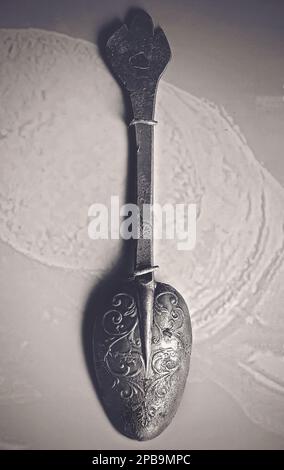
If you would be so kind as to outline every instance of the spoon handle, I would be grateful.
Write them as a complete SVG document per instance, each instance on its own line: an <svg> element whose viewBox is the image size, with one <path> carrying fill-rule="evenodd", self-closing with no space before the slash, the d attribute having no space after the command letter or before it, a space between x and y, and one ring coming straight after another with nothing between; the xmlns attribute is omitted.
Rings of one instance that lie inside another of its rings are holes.
<svg viewBox="0 0 284 470"><path fill-rule="evenodd" d="M140 212L135 269L132 279L119 285L113 285L112 291L106 292L107 297L105 306L99 309L95 319L93 342L96 376L102 400L109 417L118 430L129 437L140 440L152 439L161 433L170 422L175 414L184 390L188 372L192 337L188 308L182 296L171 286L154 280L153 251L153 223L151 210L145 213L142 209L146 207L150 209L153 202L153 150L155 98L159 79L170 59L171 54L169 45L164 33L160 27L155 28L151 17L145 12L136 10L136 15L129 24L123 24L112 34L106 45L106 52L109 63L117 79L129 96L133 112L132 128L136 134L137 154L132 156L137 159L137 202Z"/></svg>
<svg viewBox="0 0 284 470"><path fill-rule="evenodd" d="M154 120L155 90L148 92L143 90L130 95L133 111L133 119L132 123L135 127L137 150L137 204L139 212L139 236L137 240L135 266L136 282L138 293L138 299L141 335L142 339L142 348L147 378L149 371L150 358L151 350L153 313L154 293L155 286L153 272L153 217L151 208L153 203L153 136L154 132L153 128Z"/></svg>
<svg viewBox="0 0 284 470"><path fill-rule="evenodd" d="M141 91L130 96L134 117L132 123L135 127L135 131L137 148L137 204L139 212L139 236L137 240L135 267L137 274L143 270L151 269L153 265L153 217L151 208L153 203L153 140L154 134L153 123L155 99L155 95Z"/></svg>
<svg viewBox="0 0 284 470"><path fill-rule="evenodd" d="M139 211L139 231L138 235L134 276L136 280L138 300L139 321L142 346L146 372L146 378L149 374L152 337L153 309L155 285L153 273L153 218L151 208L153 201L153 123L156 91L159 79L167 64L170 59L171 54L169 45L164 33L160 27L155 28L151 18L145 11L141 11L132 19L129 29L125 23L115 32L107 42L106 49L109 61L117 77L129 94L133 112L133 119L131 124L135 126L137 149L137 203ZM147 214L142 210L147 207Z"/></svg>

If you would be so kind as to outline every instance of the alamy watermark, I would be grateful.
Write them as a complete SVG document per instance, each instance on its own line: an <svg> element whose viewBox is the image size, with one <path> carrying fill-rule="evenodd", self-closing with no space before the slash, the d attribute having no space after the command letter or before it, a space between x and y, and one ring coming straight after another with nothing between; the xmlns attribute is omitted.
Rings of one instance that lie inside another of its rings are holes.
<svg viewBox="0 0 284 470"><path fill-rule="evenodd" d="M103 239L117 239L121 238L126 239L137 239L141 238L146 239L165 239L176 240L178 250L193 250L196 243L196 204L172 204L168 203L163 205L155 204L152 205L144 204L140 207L135 204L128 204L120 205L119 196L111 196L109 206L99 203L92 204L89 208L88 212L88 216L90 220L88 224L88 234L90 238L94 240Z"/></svg>

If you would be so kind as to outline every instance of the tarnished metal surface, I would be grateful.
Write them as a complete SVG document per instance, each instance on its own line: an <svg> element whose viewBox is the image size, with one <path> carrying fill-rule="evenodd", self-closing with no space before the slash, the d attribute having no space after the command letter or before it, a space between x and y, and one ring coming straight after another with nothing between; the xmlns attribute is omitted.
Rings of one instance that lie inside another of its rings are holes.
<svg viewBox="0 0 284 470"><path fill-rule="evenodd" d="M171 421L178 407L184 388L188 372L191 343L191 326L187 307L183 299L173 287L157 282L155 289L153 315L150 369L147 378L142 350L140 326L137 300L138 294L134 281L122 286L120 290L112 293L105 311L97 318L94 338L95 346L95 363L99 386L105 408L111 420L117 429L129 437L141 440L151 439L160 434Z"/></svg>
<svg viewBox="0 0 284 470"><path fill-rule="evenodd" d="M134 280L125 283L108 297L105 308L95 317L94 342L94 360L100 396L111 421L124 434L134 439L143 440L150 439L161 433L175 414L183 392L188 372L192 338L189 314L185 302L179 293L171 286L155 282L153 272L153 223L152 214L146 219L142 212L143 206L153 204L153 133L155 98L158 81L170 58L171 54L168 42L161 28L154 29L152 20L148 14L142 11L133 20L129 28L125 24L114 33L107 43L106 50L109 61L116 77L129 94L133 112L133 120L131 124L135 126L137 149L137 204L140 210L140 236L137 241L135 272Z"/></svg>

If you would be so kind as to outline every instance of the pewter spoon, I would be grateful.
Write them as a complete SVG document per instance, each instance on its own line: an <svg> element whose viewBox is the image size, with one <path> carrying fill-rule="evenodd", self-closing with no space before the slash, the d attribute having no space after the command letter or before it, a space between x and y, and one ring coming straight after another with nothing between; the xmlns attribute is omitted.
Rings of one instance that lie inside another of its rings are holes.
<svg viewBox="0 0 284 470"><path fill-rule="evenodd" d="M183 393L188 373L192 340L190 319L187 306L183 298L172 286L155 281L154 274L156 267L153 263L153 216L151 212L146 220L143 214L143 206L153 204L153 185L152 181L154 112L156 92L159 79L171 56L170 46L161 27L154 28L151 17L145 11L141 11L132 19L129 29L125 23L111 36L106 45L107 58L114 74L129 96L133 112L133 118L130 125L135 127L137 150L137 204L140 212L139 233L137 244L135 270L132 277L121 289L115 290L109 298L109 304L95 319L93 339L94 363L98 386L98 391L106 411L111 421L121 433L133 439L142 440L152 439L161 433L171 421L176 412Z"/></svg>

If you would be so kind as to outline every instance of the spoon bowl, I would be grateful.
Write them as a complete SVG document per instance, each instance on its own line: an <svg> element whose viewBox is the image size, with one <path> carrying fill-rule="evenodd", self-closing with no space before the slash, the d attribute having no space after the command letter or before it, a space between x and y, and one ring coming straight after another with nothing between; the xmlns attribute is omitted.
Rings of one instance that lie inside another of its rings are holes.
<svg viewBox="0 0 284 470"><path fill-rule="evenodd" d="M172 286L157 282L154 289L154 300L150 362L149 370L147 376L142 346L138 306L139 289L136 280L122 284L120 289L112 292L105 310L96 317L93 339L94 360L99 391L104 407L111 421L120 432L129 437L138 440L147 440L156 437L168 426L177 411L185 386L189 368L192 339L190 318L186 304L183 298Z"/></svg>
<svg viewBox="0 0 284 470"><path fill-rule="evenodd" d="M170 46L161 27L154 28L153 21L147 13L140 11L132 21L129 28L124 23L109 39L106 46L106 52L111 67L120 84L128 93L134 117L129 125L134 126L137 146L137 207L139 211L135 269L132 280L113 290L106 300L106 307L96 315L93 339L94 362L100 397L110 419L119 431L128 437L139 440L151 439L160 434L171 421L177 410L185 385L189 367L192 338L189 314L184 298L170 285L155 282L154 273L156 268L153 264L153 218L152 211L144 211L145 206L151 207L153 203L153 135L155 99L159 79L171 56Z"/></svg>

